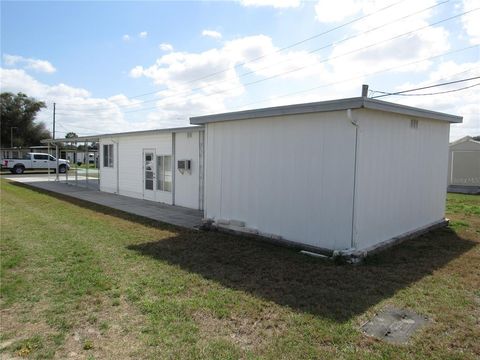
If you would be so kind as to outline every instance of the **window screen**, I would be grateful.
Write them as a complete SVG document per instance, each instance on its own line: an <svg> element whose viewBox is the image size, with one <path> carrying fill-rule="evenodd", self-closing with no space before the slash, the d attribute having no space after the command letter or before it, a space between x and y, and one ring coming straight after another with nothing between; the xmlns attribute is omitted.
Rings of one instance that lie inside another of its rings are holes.
<svg viewBox="0 0 480 360"><path fill-rule="evenodd" d="M169 155L162 156L157 156L157 189L162 191L171 192L172 190L172 157Z"/></svg>
<svg viewBox="0 0 480 360"><path fill-rule="evenodd" d="M114 166L113 157L113 144L106 144L108 145L103 145L103 166L106 167L112 167Z"/></svg>

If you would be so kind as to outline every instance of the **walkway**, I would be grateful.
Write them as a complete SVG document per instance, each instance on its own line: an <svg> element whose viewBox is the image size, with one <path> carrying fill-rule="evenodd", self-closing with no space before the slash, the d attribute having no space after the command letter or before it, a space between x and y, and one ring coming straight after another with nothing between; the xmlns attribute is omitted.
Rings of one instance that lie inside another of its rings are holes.
<svg viewBox="0 0 480 360"><path fill-rule="evenodd" d="M79 186L54 181L43 175L30 176L20 175L14 175L10 176L2 176L6 179L19 182L32 187L56 193L119 210L136 215L171 224L187 228L198 228L201 224L203 215L202 211L150 201L123 196L99 191L91 187L96 187L97 183L89 180L89 188L85 186L84 181L79 181Z"/></svg>

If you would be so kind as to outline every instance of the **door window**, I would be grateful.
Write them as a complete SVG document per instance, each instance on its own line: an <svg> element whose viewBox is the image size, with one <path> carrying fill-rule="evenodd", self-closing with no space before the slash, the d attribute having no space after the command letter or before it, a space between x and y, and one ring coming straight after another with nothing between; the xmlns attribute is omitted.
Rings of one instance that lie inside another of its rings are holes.
<svg viewBox="0 0 480 360"><path fill-rule="evenodd" d="M154 168L153 159L153 153L145 153L144 156L145 181L145 189L148 190L154 190L154 179L153 174L154 176L154 171L153 166Z"/></svg>

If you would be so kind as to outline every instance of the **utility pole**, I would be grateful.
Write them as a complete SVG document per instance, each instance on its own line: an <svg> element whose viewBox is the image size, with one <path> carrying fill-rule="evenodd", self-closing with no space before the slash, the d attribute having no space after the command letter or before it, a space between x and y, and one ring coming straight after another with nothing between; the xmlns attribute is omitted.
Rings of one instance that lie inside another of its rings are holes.
<svg viewBox="0 0 480 360"><path fill-rule="evenodd" d="M53 139L55 139L55 112L56 104L54 101L53 106Z"/></svg>
<svg viewBox="0 0 480 360"><path fill-rule="evenodd" d="M11 131L11 147L13 150L13 129L18 129L18 127L10 127Z"/></svg>

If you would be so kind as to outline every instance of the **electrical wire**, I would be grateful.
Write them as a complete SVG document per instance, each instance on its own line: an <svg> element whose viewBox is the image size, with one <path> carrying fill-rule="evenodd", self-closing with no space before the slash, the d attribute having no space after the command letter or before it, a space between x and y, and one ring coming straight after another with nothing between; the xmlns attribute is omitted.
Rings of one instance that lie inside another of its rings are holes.
<svg viewBox="0 0 480 360"><path fill-rule="evenodd" d="M440 3L422 9L393 20L359 33L350 36L309 51L306 53L310 55L320 51L365 35L391 25L395 23L442 5L448 2L450 0L447 0ZM133 104L123 105L118 105L116 106L126 108L163 100L169 98L176 97L188 94L193 94L194 92L210 88L219 84L228 82L231 80L225 79L223 80L219 80L205 86L200 86L195 88L180 92L154 99L146 100ZM267 65L254 70L238 75L239 78L253 74L259 71L271 68L271 65ZM69 111L89 112L90 111L97 112L104 109L108 111L112 110L113 105L110 107L81 110L74 109ZM265 55L248 62L241 63L234 66L234 68L257 60L268 56ZM317 64L313 64L289 71L285 72L286 73L298 71ZM412 31L417 31L439 24L434 22L434 24L430 24L425 27L419 28ZM291 61L291 59L285 59L282 61L275 63L275 66L287 62ZM323 59L320 63L328 61L345 55L341 55L336 57ZM250 85L253 83L241 84L232 90L245 86ZM274 75L273 78L284 75L281 72L280 74ZM262 82L268 80L269 78L258 80L258 82ZM451 20L451 18L442 20L441 22ZM405 33L398 36L399 37L406 35L410 33ZM289 48L290 47L285 47L276 52ZM144 111L141 109L131 111L135 112L138 111ZM208 75L202 78L210 77L214 75ZM465 15L468 11L464 13L457 16ZM353 51L355 52L363 49L363 48ZM477 9L479 8L471 10L472 11L479 10ZM217 74L221 72L217 72L212 74ZM79 104L71 104L75 106ZM157 93L163 90L158 90ZM232 68L227 69L231 70ZM184 83L188 84L189 82Z"/></svg>
<svg viewBox="0 0 480 360"><path fill-rule="evenodd" d="M439 92L430 93L410 94L398 94L395 96L427 96L443 94L456 92L472 88L480 85L480 83L479 83L472 85L456 89Z"/></svg>
<svg viewBox="0 0 480 360"><path fill-rule="evenodd" d="M322 84L317 86L302 90L293 92L289 92L281 95L276 95L275 98L281 98L289 96L296 95L313 91L318 89L335 85L347 82L352 80L361 79L366 77L375 76L386 72L390 72L397 69L410 66L424 62L447 56L452 55L475 48L477 48L480 44L475 44L470 46L438 54L433 56L427 57L414 61L405 63L395 66L356 76L333 82ZM271 100L271 98L267 98L265 99L259 100L242 105L235 108L233 110L241 109L249 106L265 102ZM57 115L72 116L72 114L62 113ZM93 117L95 116L89 115L84 115L81 117Z"/></svg>
<svg viewBox="0 0 480 360"><path fill-rule="evenodd" d="M454 15L449 17L435 22L401 34L392 37L378 42L373 43L339 55L321 60L320 63L335 59L355 53L394 40L404 36L411 35L417 32L425 29L445 22L479 10L480 8L476 8L459 14ZM261 79L240 85L235 87L220 91L218 91L208 95L209 96L216 95L224 93L248 86L264 82L280 76L292 73L318 64L318 63L304 66L283 72ZM156 106L145 108L127 111L122 112L125 114L156 109L162 106L157 104ZM82 115L87 117L91 115L89 115ZM162 101L160 99L156 101ZM177 95L171 95L174 96L179 96Z"/></svg>
<svg viewBox="0 0 480 360"><path fill-rule="evenodd" d="M276 51L253 58L243 62L237 64L232 68L240 67L245 65L262 59L294 47L309 41L320 37L367 18L374 15L405 2L406 0L401 0L375 11L359 17L338 26L332 28L323 32L319 33L286 46L276 50ZM219 74L224 73L231 70L231 67L221 70L181 83L185 85L196 82ZM141 97L153 94L160 92L162 90L156 90L154 91L128 97L131 99ZM431 8L442 5L450 1L451 0L447 0L440 3L430 7ZM75 105L75 102L70 104Z"/></svg>
<svg viewBox="0 0 480 360"><path fill-rule="evenodd" d="M473 80L478 79L480 79L480 75L475 77L453 81L443 83L427 86L411 89L401 91L397 92L386 92L373 90L374 93L379 93L383 95L373 96L372 99L377 98L396 95L402 95L405 93L432 88L437 87L449 85L459 83ZM415 96L415 94L410 94L411 96ZM465 87L465 89L466 89L470 87ZM474 86L469 86L472 87ZM451 91L446 91L449 92ZM417 94L420 95L422 94Z"/></svg>
<svg viewBox="0 0 480 360"><path fill-rule="evenodd" d="M410 62L397 66L384 69L370 73L357 76L330 83L324 84L310 88L302 90L275 96L276 99L282 98L294 95L304 94L322 88L340 84L353 80L366 77L379 75L379 74L391 71L398 68L410 66L416 64L436 58L460 52L477 46L479 45L476 45L460 49L426 58L412 62ZM249 106L258 104L267 101L271 100L271 98L267 98L242 105L233 109L233 111L241 110ZM457 75L456 73L451 76Z"/></svg>

